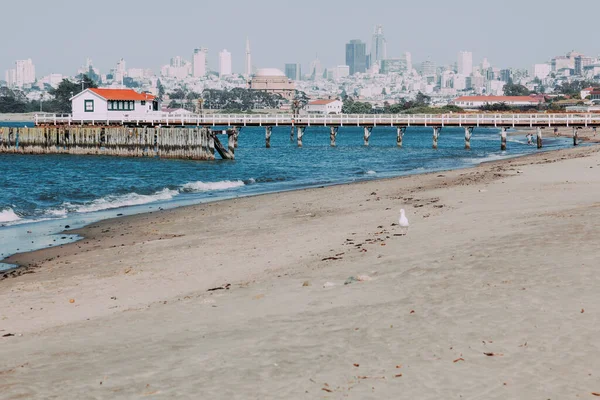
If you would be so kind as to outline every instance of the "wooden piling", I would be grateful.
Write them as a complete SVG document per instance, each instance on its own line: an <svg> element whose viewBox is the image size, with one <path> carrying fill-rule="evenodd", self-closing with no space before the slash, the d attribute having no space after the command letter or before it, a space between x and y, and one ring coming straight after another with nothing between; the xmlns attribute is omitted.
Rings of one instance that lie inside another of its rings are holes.
<svg viewBox="0 0 600 400"><path fill-rule="evenodd" d="M271 126L267 126L266 128L265 126L265 132L266 148L270 148L271 146L271 145L270 141L272 132L272 128Z"/></svg>
<svg viewBox="0 0 600 400"><path fill-rule="evenodd" d="M290 142L292 143L294 142L295 130L295 126L293 125L291 126L290 135Z"/></svg>
<svg viewBox="0 0 600 400"><path fill-rule="evenodd" d="M577 127L573 127L573 145L576 146L578 145L578 130L581 129Z"/></svg>
<svg viewBox="0 0 600 400"><path fill-rule="evenodd" d="M373 127L364 127L364 146L369 146L369 141L372 131Z"/></svg>
<svg viewBox="0 0 600 400"><path fill-rule="evenodd" d="M300 126L298 126L297 131L297 145L299 148L303 147L303 137L306 127Z"/></svg>
<svg viewBox="0 0 600 400"><path fill-rule="evenodd" d="M543 147L542 136L542 130L539 126L537 129L537 148L540 149Z"/></svg>
<svg viewBox="0 0 600 400"><path fill-rule="evenodd" d="M506 127L502 127L501 130L501 151L506 151L507 147L507 129Z"/></svg>
<svg viewBox="0 0 600 400"><path fill-rule="evenodd" d="M433 127L433 142L432 147L433 149L437 149L438 147L438 140L440 132L442 128L440 127Z"/></svg>
<svg viewBox="0 0 600 400"><path fill-rule="evenodd" d="M330 128L330 146L332 147L336 147L336 138L338 131L339 127L333 126L331 127Z"/></svg>
<svg viewBox="0 0 600 400"><path fill-rule="evenodd" d="M466 150L470 150L471 148L471 142L470 142L474 127L465 127L465 148Z"/></svg>
<svg viewBox="0 0 600 400"><path fill-rule="evenodd" d="M397 147L401 148L403 145L403 137L406 131L406 127L396 127L397 131Z"/></svg>

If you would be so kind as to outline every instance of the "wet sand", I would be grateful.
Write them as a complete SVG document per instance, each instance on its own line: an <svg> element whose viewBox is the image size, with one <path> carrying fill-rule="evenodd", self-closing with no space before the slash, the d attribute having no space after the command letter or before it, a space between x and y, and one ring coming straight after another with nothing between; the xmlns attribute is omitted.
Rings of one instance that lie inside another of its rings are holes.
<svg viewBox="0 0 600 400"><path fill-rule="evenodd" d="M469 169L238 199L104 221L78 231L87 238L81 242L12 257L8 261L30 266L25 274L0 280L0 399L35 398L172 398L275 399L286 398L527 399L594 398L592 392L600 392L599 287L600 148L582 147L487 164ZM411 224L408 234L396 225L400 208L405 208Z"/></svg>

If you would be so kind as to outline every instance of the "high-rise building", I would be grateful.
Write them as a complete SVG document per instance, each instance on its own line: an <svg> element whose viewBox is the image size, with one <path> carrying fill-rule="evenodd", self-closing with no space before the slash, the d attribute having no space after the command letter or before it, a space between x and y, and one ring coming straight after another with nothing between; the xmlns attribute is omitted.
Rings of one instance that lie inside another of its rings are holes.
<svg viewBox="0 0 600 400"><path fill-rule="evenodd" d="M222 76L227 76L232 74L232 60L231 53L225 49L219 53L219 75Z"/></svg>
<svg viewBox="0 0 600 400"><path fill-rule="evenodd" d="M576 55L574 65L575 75L582 76L584 72L585 67L593 64L594 62L593 58L584 56L585 55Z"/></svg>
<svg viewBox="0 0 600 400"><path fill-rule="evenodd" d="M207 73L207 60L208 48L198 48L194 50L192 61L192 77L197 78L204 77ZM173 67L178 67L177 65Z"/></svg>
<svg viewBox="0 0 600 400"><path fill-rule="evenodd" d="M246 43L245 65L245 76L249 78L252 74L252 61L249 38L248 40L248 37Z"/></svg>
<svg viewBox="0 0 600 400"><path fill-rule="evenodd" d="M470 76L473 72L473 57L471 52L461 51L458 55L457 71L459 75Z"/></svg>
<svg viewBox="0 0 600 400"><path fill-rule="evenodd" d="M302 77L301 64L297 63L292 63L294 64L285 64L285 72L286 76L289 79L298 81L302 79Z"/></svg>
<svg viewBox="0 0 600 400"><path fill-rule="evenodd" d="M123 85L124 81L124 79L127 75L126 62L122 57L117 64L117 65L114 71L114 78L113 76L114 81L122 85Z"/></svg>
<svg viewBox="0 0 600 400"><path fill-rule="evenodd" d="M513 70L509 68L510 69L504 69L500 70L500 80L507 83L512 81L513 71Z"/></svg>
<svg viewBox="0 0 600 400"><path fill-rule="evenodd" d="M427 60L421 63L421 75L425 77L436 76L436 68L435 64L431 61Z"/></svg>
<svg viewBox="0 0 600 400"><path fill-rule="evenodd" d="M368 66L375 64L379 64L382 59L387 59L387 44L383 32L382 25L375 26L374 32L372 38L371 52Z"/></svg>
<svg viewBox="0 0 600 400"><path fill-rule="evenodd" d="M552 70L551 64L545 63L543 64L535 64L533 67L533 74L534 78L539 78L537 79L543 80L547 78L550 74Z"/></svg>
<svg viewBox="0 0 600 400"><path fill-rule="evenodd" d="M317 58L311 62L310 73L310 77L312 80L317 79L322 77L324 73L321 61Z"/></svg>
<svg viewBox="0 0 600 400"><path fill-rule="evenodd" d="M365 43L359 40L352 40L346 44L346 65L348 65L350 69L350 75L353 75L357 73L365 73L367 68L366 45Z"/></svg>
<svg viewBox="0 0 600 400"><path fill-rule="evenodd" d="M17 60L15 63L15 68L10 70L6 71L6 80L9 87L14 87L21 88L26 85L30 85L35 83L36 79L35 72L35 67L31 59L25 60Z"/></svg>
<svg viewBox="0 0 600 400"><path fill-rule="evenodd" d="M410 52L405 52L403 56L404 61L405 63L406 71L410 73L411 72L413 68L412 61L412 56Z"/></svg>

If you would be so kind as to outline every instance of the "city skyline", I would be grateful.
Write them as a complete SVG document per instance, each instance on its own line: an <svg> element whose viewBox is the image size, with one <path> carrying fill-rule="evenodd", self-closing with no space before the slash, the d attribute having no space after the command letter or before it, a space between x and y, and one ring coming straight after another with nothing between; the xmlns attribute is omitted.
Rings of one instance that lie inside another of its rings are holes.
<svg viewBox="0 0 600 400"><path fill-rule="evenodd" d="M543 30L544 40L536 40L544 22L560 16L558 7L552 7L553 2L535 0L527 4L510 0L500 9L484 6L472 0L463 0L450 6L440 1L429 2L427 6L414 4L403 5L384 0L377 8L353 7L346 2L319 3L319 13L314 12L310 0L300 9L288 7L272 0L264 0L236 6L234 11L226 15L211 4L201 5L187 1L174 2L167 8L159 1L120 3L108 0L106 6L93 11L93 17L79 18L83 9L73 0L64 0L52 7L41 1L33 1L38 7L13 3L5 7L9 15L25 15L32 29L23 31L20 18L8 18L6 30L19 32L0 54L0 72L13 68L15 60L33 59L39 76L55 73L73 74L87 57L92 58L98 68L105 71L123 57L130 66L152 69L156 72L174 56L190 59L193 48L211 48L208 58L209 69L218 71L218 52L226 48L232 53L233 73L244 73L246 36L251 41L253 66L284 69L285 63L300 63L305 70L317 53L324 67L341 65L345 62L344 46L349 40L359 39L367 44L367 54L371 52L371 40L374 26L383 24L388 58L397 58L410 51L415 64L429 59L439 66L455 62L457 53L462 50L473 52L473 64L479 64L484 57L496 66L530 69L533 64L545 62L556 55L573 50L595 56L600 52L592 36L594 11L600 11L600 4L590 0L577 3L587 11L577 17L578 34L565 34L561 29ZM111 19L116 27L128 22L142 21L146 25L149 20L168 27L171 21L177 21L173 34L163 34L150 38L146 35L130 35L128 41L107 41L106 19ZM321 29L289 30L290 14L299 21L311 21L311 26L324 24ZM69 19L69 24L57 24L50 30L44 30L41 41L39 30L46 26L49 19ZM201 25L196 21L198 13L208 12L216 18L203 18ZM532 33L529 39L515 28L520 24ZM198 12L180 13L180 4ZM268 8L269 24L259 24ZM467 17L469 24L448 24L449 20L463 21ZM119 4L120 14L112 13L113 5ZM57 43L69 50L57 53ZM218 16L227 17L227 26L235 29L222 29L225 19ZM334 19L345 24L326 24ZM489 28L495 24L509 28Z"/></svg>

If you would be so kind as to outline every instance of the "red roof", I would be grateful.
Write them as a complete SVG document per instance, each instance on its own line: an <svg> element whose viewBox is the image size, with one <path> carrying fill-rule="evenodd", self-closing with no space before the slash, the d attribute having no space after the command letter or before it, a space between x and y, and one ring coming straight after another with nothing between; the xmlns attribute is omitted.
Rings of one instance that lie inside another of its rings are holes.
<svg viewBox="0 0 600 400"><path fill-rule="evenodd" d="M456 98L453 102L486 102L490 103L511 102L522 102L539 103L540 100L536 98L528 96L461 96L463 97Z"/></svg>
<svg viewBox="0 0 600 400"><path fill-rule="evenodd" d="M106 100L116 100L135 101L154 100L155 96L145 93L139 93L131 89L112 89L93 88L88 89Z"/></svg>
<svg viewBox="0 0 600 400"><path fill-rule="evenodd" d="M307 104L311 105L326 105L339 100L336 99L329 99L325 100L318 100L312 101Z"/></svg>

